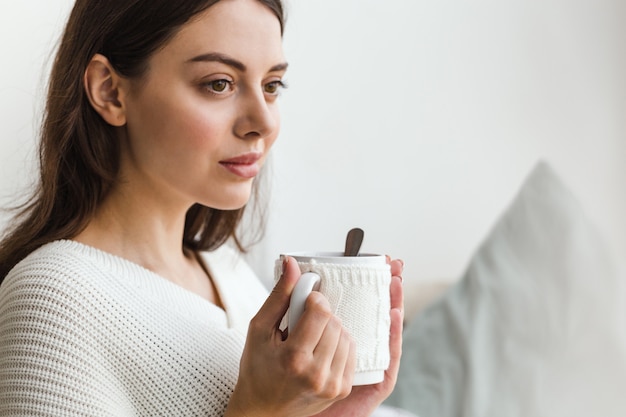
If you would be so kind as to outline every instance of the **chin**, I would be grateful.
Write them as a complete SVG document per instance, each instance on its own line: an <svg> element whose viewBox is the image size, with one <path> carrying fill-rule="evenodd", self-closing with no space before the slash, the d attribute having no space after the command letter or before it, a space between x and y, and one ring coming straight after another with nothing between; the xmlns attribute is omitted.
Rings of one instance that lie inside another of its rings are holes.
<svg viewBox="0 0 626 417"><path fill-rule="evenodd" d="M196 202L208 207L219 210L237 210L242 208L249 203L253 194L253 181L246 181L248 182L233 184L214 184L209 188L204 190L204 195L197 197L202 197Z"/></svg>
<svg viewBox="0 0 626 417"><path fill-rule="evenodd" d="M219 199L212 199L199 203L204 205L215 209L227 211L238 210L246 206L250 200L250 193L243 195L231 196L228 198L223 198L230 196L225 195L221 197L224 197Z"/></svg>

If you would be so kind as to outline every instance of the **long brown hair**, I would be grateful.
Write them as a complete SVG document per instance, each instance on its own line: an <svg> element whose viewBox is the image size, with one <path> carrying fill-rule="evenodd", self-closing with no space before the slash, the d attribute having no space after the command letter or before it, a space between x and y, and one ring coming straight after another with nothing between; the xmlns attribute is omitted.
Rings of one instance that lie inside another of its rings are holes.
<svg viewBox="0 0 626 417"><path fill-rule="evenodd" d="M71 13L55 58L49 80L47 98L39 145L39 182L30 199L21 208L0 244L0 283L11 269L28 254L44 244L58 239L71 238L84 229L118 177L120 150L115 130L95 112L88 101L83 85L83 76L89 62L96 52L106 56L119 74L131 78L141 77L147 69L147 63L152 54L173 37L182 26L194 16L210 7L220 0L77 0ZM228 211L219 210L196 204L189 209L186 215L183 246L192 250L212 250L233 238L239 249L244 250L236 232L245 208ZM269 8L279 19L282 33L284 26L284 10L280 0L258 0ZM253 199L258 195L258 188L255 180Z"/></svg>

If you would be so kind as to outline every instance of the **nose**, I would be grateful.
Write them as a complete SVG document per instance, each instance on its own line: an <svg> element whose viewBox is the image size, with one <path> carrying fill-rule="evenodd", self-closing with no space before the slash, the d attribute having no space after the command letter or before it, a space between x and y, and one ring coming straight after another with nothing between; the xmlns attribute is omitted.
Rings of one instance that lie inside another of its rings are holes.
<svg viewBox="0 0 626 417"><path fill-rule="evenodd" d="M264 138L270 136L278 127L279 122L277 110L272 107L276 104L267 101L263 92L251 91L249 93L241 96L240 101L240 111L234 127L235 135L242 139L251 139Z"/></svg>

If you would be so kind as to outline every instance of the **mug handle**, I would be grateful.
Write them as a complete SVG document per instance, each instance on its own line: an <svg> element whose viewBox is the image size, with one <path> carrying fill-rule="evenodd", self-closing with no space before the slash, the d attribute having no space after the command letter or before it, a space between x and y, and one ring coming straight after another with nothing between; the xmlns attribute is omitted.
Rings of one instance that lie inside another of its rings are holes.
<svg viewBox="0 0 626 417"><path fill-rule="evenodd" d="M291 295L288 316L288 328L291 332L300 318L304 311L305 302L309 294L313 291L317 291L320 286L320 277L318 274L310 272L302 274L295 286Z"/></svg>

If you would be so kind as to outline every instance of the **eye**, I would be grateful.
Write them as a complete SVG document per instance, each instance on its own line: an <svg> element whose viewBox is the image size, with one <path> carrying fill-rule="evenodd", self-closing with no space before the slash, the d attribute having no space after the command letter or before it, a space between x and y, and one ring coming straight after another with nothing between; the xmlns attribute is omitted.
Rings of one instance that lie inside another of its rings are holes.
<svg viewBox="0 0 626 417"><path fill-rule="evenodd" d="M205 88L207 88L210 92L219 94L224 93L232 89L233 85L232 81L225 79L220 79L216 80L210 81L204 84Z"/></svg>
<svg viewBox="0 0 626 417"><path fill-rule="evenodd" d="M281 89L283 89L287 88L286 84L281 80L275 80L277 81L272 81L265 84L264 87L264 92L271 95L278 95Z"/></svg>

